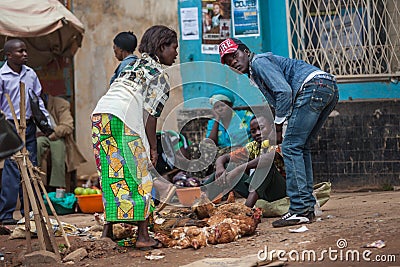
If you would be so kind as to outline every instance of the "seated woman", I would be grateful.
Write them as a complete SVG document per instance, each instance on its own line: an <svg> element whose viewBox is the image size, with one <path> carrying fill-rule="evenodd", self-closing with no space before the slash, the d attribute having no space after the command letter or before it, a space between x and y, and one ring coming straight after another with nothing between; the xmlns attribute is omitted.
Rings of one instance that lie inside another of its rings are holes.
<svg viewBox="0 0 400 267"><path fill-rule="evenodd" d="M215 159L222 155L231 151L232 147L241 147L251 140L250 129L250 121L254 115L251 111L243 110L235 110L232 108L235 101L234 93L226 89L220 89L215 91L214 91L210 97L210 102L212 106L213 119L208 120L206 135L206 139L199 144L194 144L189 148L191 161L188 167L188 171L191 176L203 178L215 171Z"/></svg>
<svg viewBox="0 0 400 267"><path fill-rule="evenodd" d="M216 162L216 172L205 181L204 185L207 185L216 180L217 185L209 185L206 190L210 199L214 199L219 193L232 189L246 199L245 205L249 207L253 207L259 198L271 202L282 198L286 196L286 185L285 180L276 167L274 161L274 157L275 151L270 147L268 139L272 131L272 123L262 116L258 116L253 118L250 123L251 134L255 141L250 142L243 147L235 150L228 154L225 154L219 157ZM250 169L256 169L250 176L249 174Z"/></svg>
<svg viewBox="0 0 400 267"><path fill-rule="evenodd" d="M250 141L251 141L250 126L250 120L255 116L251 111L243 110L233 110L232 108L235 101L234 94L228 90L222 89L214 92L210 97L210 102L213 107L212 110L214 117L214 119L209 120L207 127L206 137L214 141L215 145L220 148L233 147L241 147Z"/></svg>
<svg viewBox="0 0 400 267"><path fill-rule="evenodd" d="M190 163L188 169L191 175L191 176L203 178L215 171L215 159L222 155L231 151L232 147L242 147L251 140L250 129L250 121L254 115L251 111L243 110L236 110L232 109L235 99L234 94L230 91L226 89L221 89L214 91L210 97L210 102L212 106L212 112L215 118L208 120L206 135L207 139L200 143L190 147L192 161Z"/></svg>

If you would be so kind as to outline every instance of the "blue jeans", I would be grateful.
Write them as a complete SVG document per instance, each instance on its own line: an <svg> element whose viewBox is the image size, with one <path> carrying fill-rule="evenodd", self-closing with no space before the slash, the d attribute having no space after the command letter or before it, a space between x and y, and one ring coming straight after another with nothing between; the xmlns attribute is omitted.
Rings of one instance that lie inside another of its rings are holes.
<svg viewBox="0 0 400 267"><path fill-rule="evenodd" d="M298 214L314 210L314 206L316 201L312 194L313 192L313 174L310 147L312 142L325 121L338 102L338 89L335 81L327 79L314 78L303 86L294 102L292 114L288 119L288 125L282 145L286 174L287 195L290 199L290 205L289 212Z"/></svg>
<svg viewBox="0 0 400 267"><path fill-rule="evenodd" d="M0 198L0 221L13 218L13 213L16 207L18 194L21 202L21 212L23 215L23 203L21 181L20 172L16 163L9 158L4 161L4 167L2 173L2 178ZM37 164L37 154L36 131L36 126L34 122L29 120L27 122L26 135L26 139L25 143L26 147L29 152L29 157L33 165L36 166Z"/></svg>

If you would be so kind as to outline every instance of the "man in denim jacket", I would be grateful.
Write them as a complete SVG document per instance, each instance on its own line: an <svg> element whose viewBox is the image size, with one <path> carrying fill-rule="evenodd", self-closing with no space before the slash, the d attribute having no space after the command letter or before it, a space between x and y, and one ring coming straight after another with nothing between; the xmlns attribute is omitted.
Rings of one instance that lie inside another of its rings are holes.
<svg viewBox="0 0 400 267"><path fill-rule="evenodd" d="M312 194L313 190L313 176L310 146L317 133L336 105L338 100L338 90L335 77L301 60L291 59L274 55L270 52L256 55L250 51L248 47L238 39L228 38L218 46L222 64L226 64L242 74L247 74L251 80L255 83L266 98L268 102L275 110L275 121L277 144L282 143L282 149L286 173L287 194L290 198L290 207L288 213L272 223L273 227L280 227L312 222L315 218L314 209L316 201ZM287 120L287 128L283 140L282 131L282 125Z"/></svg>

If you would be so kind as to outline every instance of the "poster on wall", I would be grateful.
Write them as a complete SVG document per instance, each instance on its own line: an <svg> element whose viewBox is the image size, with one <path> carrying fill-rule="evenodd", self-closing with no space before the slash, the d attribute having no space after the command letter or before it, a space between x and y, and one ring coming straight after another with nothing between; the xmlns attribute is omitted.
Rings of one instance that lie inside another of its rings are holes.
<svg viewBox="0 0 400 267"><path fill-rule="evenodd" d="M259 10L258 5L258 0L232 0L232 13L233 35L235 37L239 37L260 36Z"/></svg>
<svg viewBox="0 0 400 267"><path fill-rule="evenodd" d="M198 15L198 8L196 7L193 7L189 8L181 8L181 26L182 40L198 40L199 38L199 33L198 28L199 30Z"/></svg>
<svg viewBox="0 0 400 267"><path fill-rule="evenodd" d="M218 54L218 45L225 39L231 37L231 0L202 0L202 45L201 49L203 54Z"/></svg>

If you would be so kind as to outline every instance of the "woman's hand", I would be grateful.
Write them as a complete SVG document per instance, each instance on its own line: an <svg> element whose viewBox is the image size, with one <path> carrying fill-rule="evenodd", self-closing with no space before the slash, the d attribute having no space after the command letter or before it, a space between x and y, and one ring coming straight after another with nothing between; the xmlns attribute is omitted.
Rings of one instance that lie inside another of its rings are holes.
<svg viewBox="0 0 400 267"><path fill-rule="evenodd" d="M212 113L214 117L215 121L219 122L221 118L221 115L217 112L215 108L213 106L212 111Z"/></svg>
<svg viewBox="0 0 400 267"><path fill-rule="evenodd" d="M148 167L151 167L155 168L157 163L158 157L157 149L150 149L150 157L151 165L153 165Z"/></svg>

